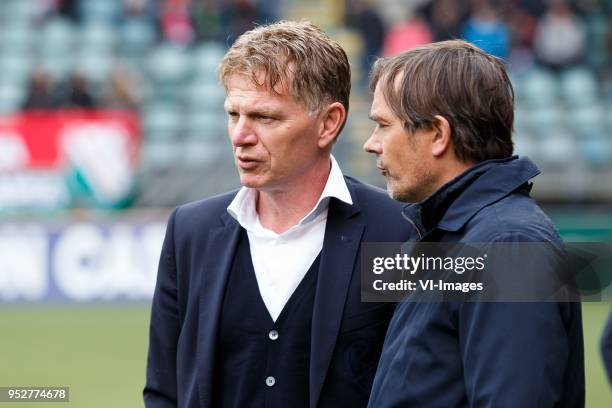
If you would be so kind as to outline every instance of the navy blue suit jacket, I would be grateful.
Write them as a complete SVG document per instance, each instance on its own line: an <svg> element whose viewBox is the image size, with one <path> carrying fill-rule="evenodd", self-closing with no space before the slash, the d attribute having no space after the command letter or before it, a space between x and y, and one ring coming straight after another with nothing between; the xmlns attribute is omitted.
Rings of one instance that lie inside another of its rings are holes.
<svg viewBox="0 0 612 408"><path fill-rule="evenodd" d="M151 315L149 350L144 398L146 407L211 407L216 346L219 317L225 288L241 227L225 210L235 196L235 192L178 207L171 214L161 255ZM401 205L389 198L385 192L347 177L346 181L353 200L352 206L333 198L330 203L314 303L311 340L309 395L311 407L366 406L387 327L393 311L394 304L361 303L359 259L361 241L407 241L415 231L401 219Z"/></svg>

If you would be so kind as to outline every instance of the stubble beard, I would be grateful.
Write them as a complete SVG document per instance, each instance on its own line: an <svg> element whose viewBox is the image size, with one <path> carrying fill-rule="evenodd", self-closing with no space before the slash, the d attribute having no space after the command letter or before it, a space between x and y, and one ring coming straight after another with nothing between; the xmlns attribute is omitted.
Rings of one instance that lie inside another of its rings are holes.
<svg viewBox="0 0 612 408"><path fill-rule="evenodd" d="M399 179L392 177L388 174L387 181L387 192L391 198L397 201L408 203L417 203L429 197L435 190L434 185L435 183L433 175L427 171L423 171L413 174L413 182L409 185L402 185Z"/></svg>

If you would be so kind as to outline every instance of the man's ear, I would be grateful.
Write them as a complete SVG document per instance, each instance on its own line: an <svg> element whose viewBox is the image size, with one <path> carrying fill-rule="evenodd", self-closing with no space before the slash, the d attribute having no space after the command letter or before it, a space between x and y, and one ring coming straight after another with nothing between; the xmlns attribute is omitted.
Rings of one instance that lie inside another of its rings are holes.
<svg viewBox="0 0 612 408"><path fill-rule="evenodd" d="M337 137L345 121L346 115L346 111L343 105L339 102L334 102L326 107L322 113L321 111L322 121L318 141L318 146L323 149L331 146Z"/></svg>
<svg viewBox="0 0 612 408"><path fill-rule="evenodd" d="M434 134L431 147L432 149L431 153L435 157L441 157L448 151L452 148L451 131L450 126L447 120L442 116L436 115L434 120L433 127Z"/></svg>

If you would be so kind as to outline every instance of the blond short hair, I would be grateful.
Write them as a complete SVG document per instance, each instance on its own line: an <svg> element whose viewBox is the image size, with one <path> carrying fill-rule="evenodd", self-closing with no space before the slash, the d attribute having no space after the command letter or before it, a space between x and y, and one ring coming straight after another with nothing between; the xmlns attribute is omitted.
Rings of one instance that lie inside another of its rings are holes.
<svg viewBox="0 0 612 408"><path fill-rule="evenodd" d="M310 113L320 112L327 103L340 102L348 113L350 90L350 68L347 56L342 48L319 28L310 22L281 21L267 26L260 26L241 35L222 59L219 71L219 80L227 88L228 79L234 75L249 75L256 86L265 86L269 91L279 93L278 89L287 89L293 98L307 108ZM257 76L265 73L263 78Z"/></svg>

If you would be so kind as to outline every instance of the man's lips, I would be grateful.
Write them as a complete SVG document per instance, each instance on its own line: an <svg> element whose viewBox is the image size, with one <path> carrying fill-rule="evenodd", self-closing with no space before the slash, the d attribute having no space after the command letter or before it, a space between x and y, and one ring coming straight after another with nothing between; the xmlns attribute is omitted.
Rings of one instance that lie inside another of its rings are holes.
<svg viewBox="0 0 612 408"><path fill-rule="evenodd" d="M237 156L236 159L237 165L242 169L247 170L255 168L260 162L260 161L250 157L246 156Z"/></svg>
<svg viewBox="0 0 612 408"><path fill-rule="evenodd" d="M377 168L384 177L387 173L387 169L386 168L381 166L377 164L376 166Z"/></svg>

